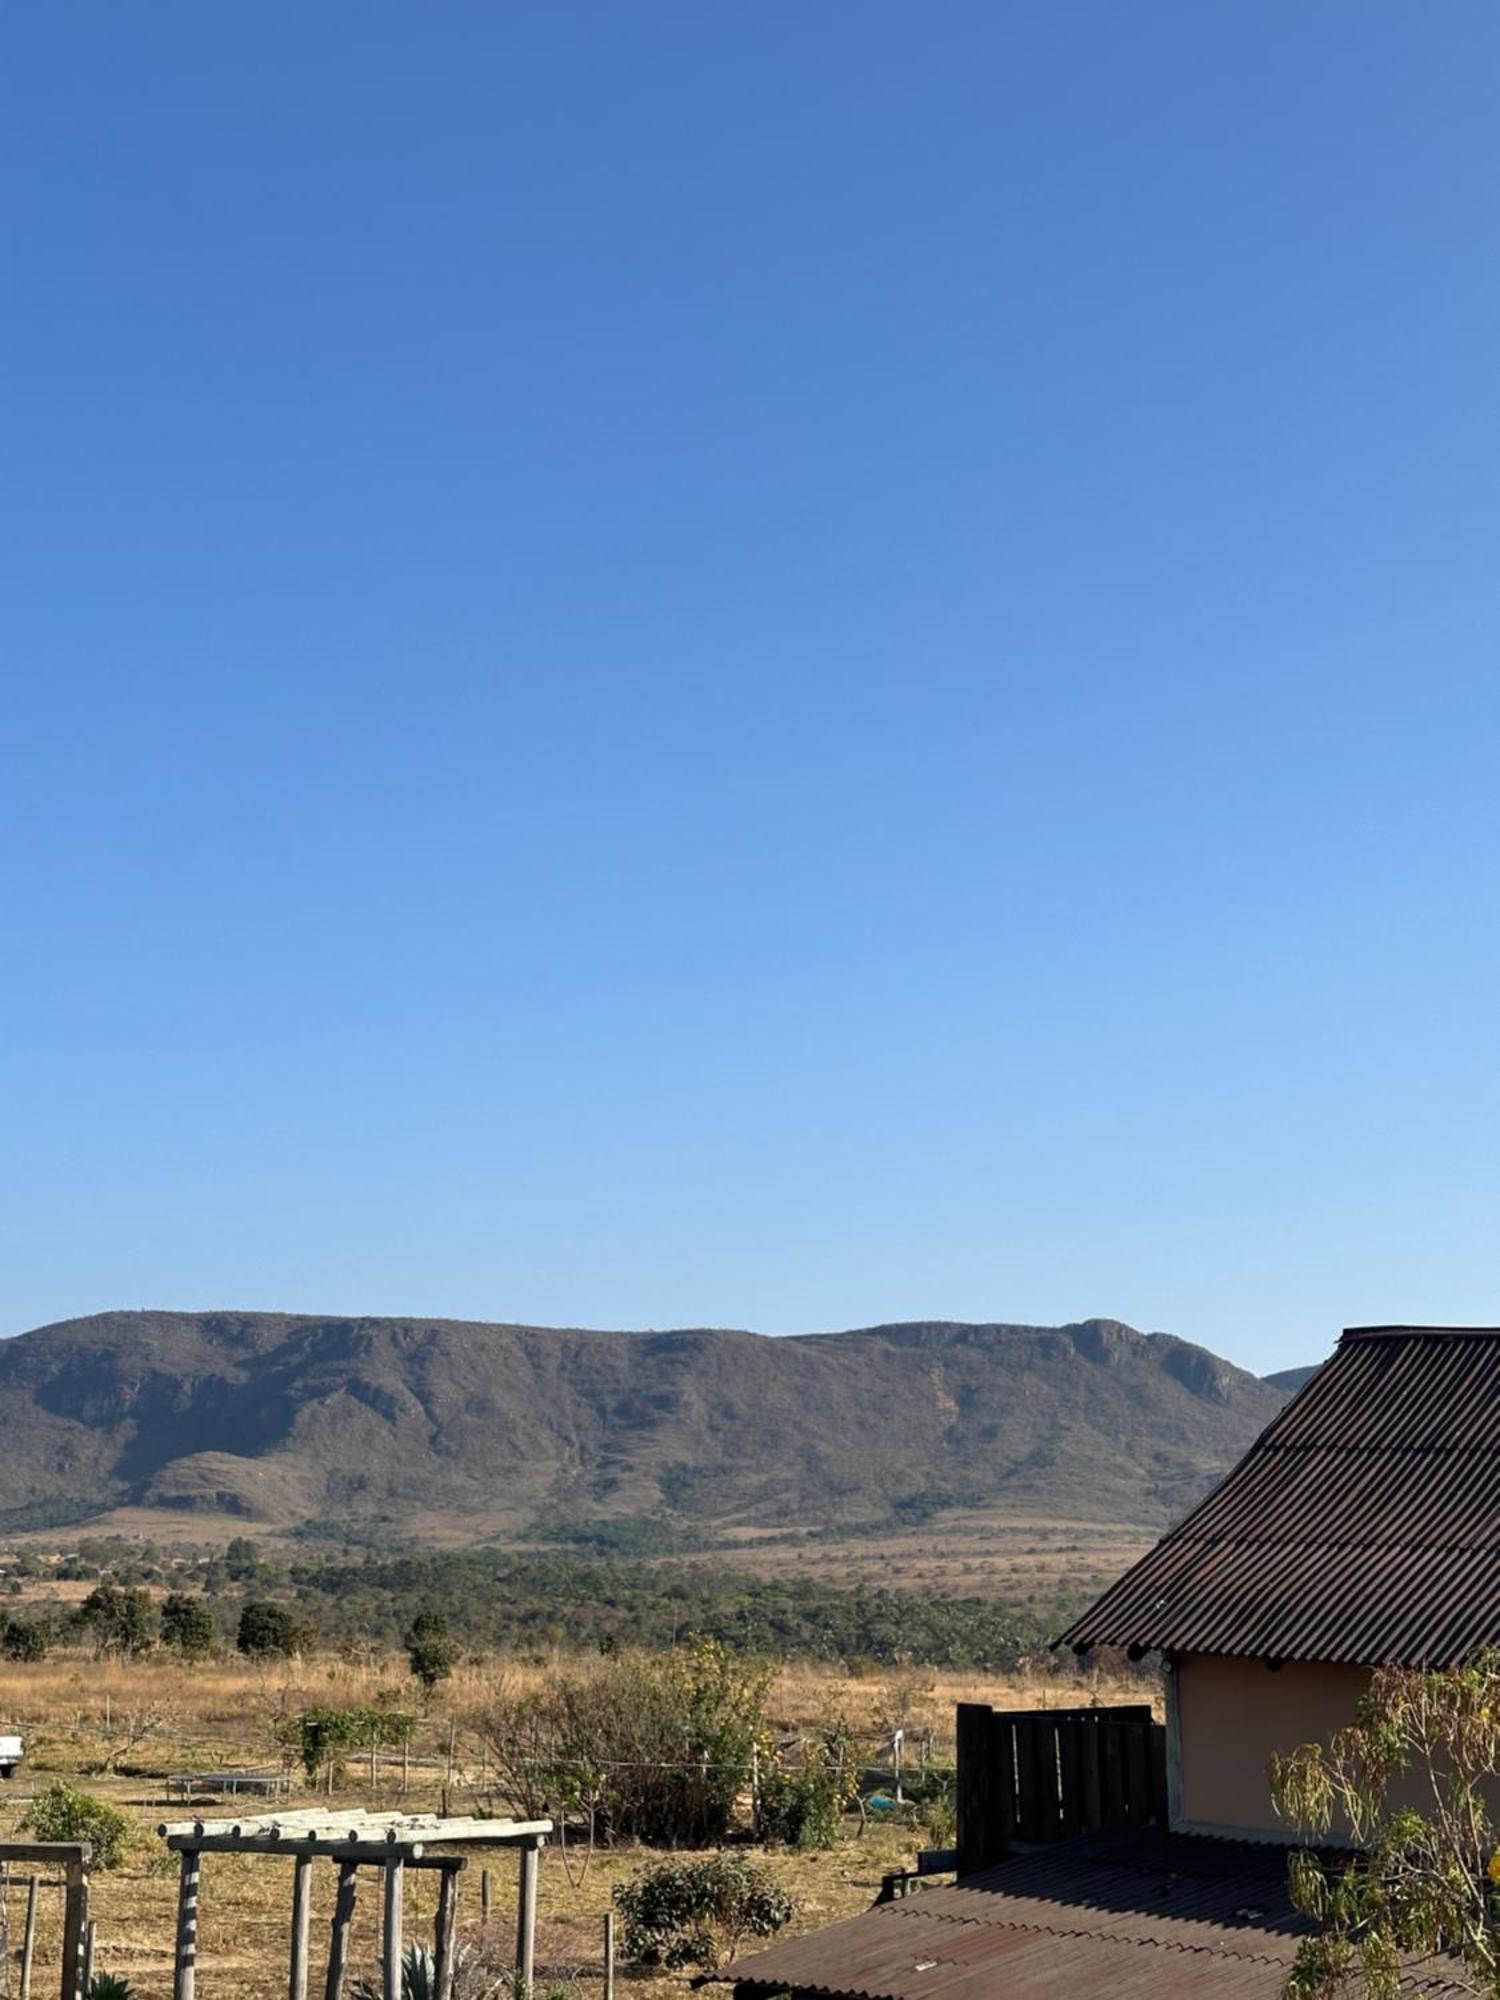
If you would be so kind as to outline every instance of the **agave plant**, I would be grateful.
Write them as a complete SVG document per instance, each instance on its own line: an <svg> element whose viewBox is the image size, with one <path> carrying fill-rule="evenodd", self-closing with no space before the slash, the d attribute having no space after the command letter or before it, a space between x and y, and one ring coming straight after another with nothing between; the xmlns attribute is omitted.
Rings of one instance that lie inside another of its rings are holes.
<svg viewBox="0 0 1500 2000"><path fill-rule="evenodd" d="M87 2000L134 2000L133 1989L128 1980L119 1975L103 1971L92 1974L87 1991Z"/></svg>
<svg viewBox="0 0 1500 2000"><path fill-rule="evenodd" d="M403 1954L401 1972L401 2000L436 2000L437 1986L437 1972L434 1954L424 1946L412 1945ZM382 1989L377 1983L361 1979L353 1987L354 2000L382 2000ZM105 2000L114 2000L114 1996L105 1996Z"/></svg>

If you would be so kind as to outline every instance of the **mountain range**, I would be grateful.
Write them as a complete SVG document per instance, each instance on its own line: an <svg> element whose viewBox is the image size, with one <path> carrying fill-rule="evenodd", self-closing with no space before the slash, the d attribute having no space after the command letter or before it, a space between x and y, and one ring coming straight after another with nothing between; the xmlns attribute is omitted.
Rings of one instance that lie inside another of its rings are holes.
<svg viewBox="0 0 1500 2000"><path fill-rule="evenodd" d="M701 1533L867 1528L975 1507L1021 1517L1158 1525L1183 1511L1236 1457L1283 1403L1287 1392L1186 1341L1098 1318L1058 1327L923 1321L777 1339L739 1330L609 1332L421 1319L336 1317L249 1312L118 1311L61 1322L0 1342L0 1527L190 1515L210 1524L379 1526L420 1540L523 1540L587 1521L675 1523Z"/></svg>

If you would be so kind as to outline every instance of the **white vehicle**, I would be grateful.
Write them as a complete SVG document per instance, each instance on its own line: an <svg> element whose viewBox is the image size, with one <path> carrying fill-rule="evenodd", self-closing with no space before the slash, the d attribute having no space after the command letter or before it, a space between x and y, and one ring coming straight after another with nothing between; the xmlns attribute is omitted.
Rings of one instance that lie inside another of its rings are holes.
<svg viewBox="0 0 1500 2000"><path fill-rule="evenodd" d="M23 1756L23 1743L19 1734L0 1735L0 1778L8 1779L12 1777Z"/></svg>

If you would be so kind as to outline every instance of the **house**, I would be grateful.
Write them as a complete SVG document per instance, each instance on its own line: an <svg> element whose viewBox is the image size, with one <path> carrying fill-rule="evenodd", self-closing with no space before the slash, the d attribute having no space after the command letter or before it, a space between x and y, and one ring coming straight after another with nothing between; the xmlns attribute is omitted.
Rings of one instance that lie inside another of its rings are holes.
<svg viewBox="0 0 1500 2000"><path fill-rule="evenodd" d="M1080 1654L1102 1646L1162 1655L1166 1667L1165 1784L1102 1784L1109 1745L1131 1711L1054 1719L1040 1749L1026 1747L1030 1718L973 1716L960 1738L960 1879L736 1962L723 1972L739 2000L816 1994L822 2000L980 2000L1094 1992L1159 1996L1279 1996L1306 1924L1287 1899L1285 1853L1289 1831L1273 1812L1269 1760L1352 1721L1372 1670L1381 1665L1448 1666L1500 1638L1500 1328L1350 1328L1332 1358L1274 1420L1223 1482L1063 1635ZM1434 1995L1465 1991L1432 1962L1408 1970L1403 1990ZM964 1836L964 1798L994 1802L990 1824ZM998 1780L985 1744L1003 1748Z"/></svg>
<svg viewBox="0 0 1500 2000"><path fill-rule="evenodd" d="M1273 1812L1266 1775L1271 1757L1351 1723L1372 1669L1382 1664L1444 1667L1500 1638L1500 1329L1373 1327L1347 1330L1334 1356L1284 1409L1217 1489L1063 1635L1080 1652L1103 1645L1163 1654L1167 1669L1169 1823L1175 1830L1285 1841L1289 1833Z"/></svg>

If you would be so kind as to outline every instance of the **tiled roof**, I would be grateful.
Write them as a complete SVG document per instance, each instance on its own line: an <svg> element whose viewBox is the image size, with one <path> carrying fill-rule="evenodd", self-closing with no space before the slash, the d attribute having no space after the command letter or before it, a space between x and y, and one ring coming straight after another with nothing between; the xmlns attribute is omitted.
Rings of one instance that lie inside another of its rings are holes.
<svg viewBox="0 0 1500 2000"><path fill-rule="evenodd" d="M1037 1996L1109 1995L1112 2000L1278 2000L1307 1921L1292 1910L1286 1889L1286 1849L1260 1844L1148 1833L1104 1836L1053 1846L967 1878L955 1887L929 1890L737 1961L714 1975L748 1997L784 1992L841 2000L1032 2000ZM1463 1990L1430 1964L1408 1975L1403 1991L1434 1995L1456 1994Z"/></svg>
<svg viewBox="0 0 1500 2000"><path fill-rule="evenodd" d="M1500 1641L1500 1329L1380 1327L1348 1330L1334 1356L1275 1419L1222 1484L1147 1556L1129 1570L1064 1636L1077 1648L1102 1645L1356 1664L1446 1665Z"/></svg>

